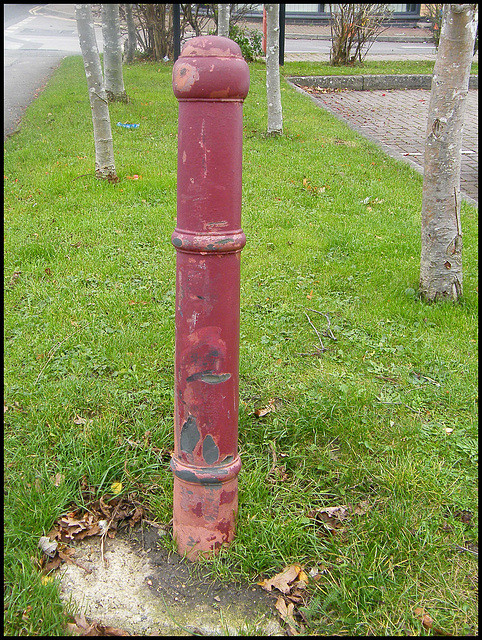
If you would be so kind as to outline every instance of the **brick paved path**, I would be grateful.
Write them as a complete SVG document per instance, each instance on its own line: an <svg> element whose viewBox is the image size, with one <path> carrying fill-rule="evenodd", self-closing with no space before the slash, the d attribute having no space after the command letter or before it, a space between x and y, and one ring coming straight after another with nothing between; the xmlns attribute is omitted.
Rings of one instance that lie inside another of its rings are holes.
<svg viewBox="0 0 482 640"><path fill-rule="evenodd" d="M430 91L423 90L350 91L344 90L337 90L316 94L310 92L315 101L348 124L352 128L378 144L391 156L410 162L419 172L423 173L424 141L430 95ZM466 107L462 152L461 191L478 204L478 90L469 90Z"/></svg>

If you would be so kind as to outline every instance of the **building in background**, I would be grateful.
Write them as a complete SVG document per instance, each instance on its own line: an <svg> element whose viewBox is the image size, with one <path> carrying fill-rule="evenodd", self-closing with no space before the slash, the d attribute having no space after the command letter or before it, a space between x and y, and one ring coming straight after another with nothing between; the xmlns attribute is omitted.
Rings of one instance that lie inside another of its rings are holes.
<svg viewBox="0 0 482 640"><path fill-rule="evenodd" d="M286 22L311 22L315 23L328 22L330 17L330 4L285 4ZM421 20L421 4L394 4L387 6L394 11L388 23L402 26L416 26L416 23ZM263 5L259 4L256 8L246 15L247 18L259 18L263 12Z"/></svg>

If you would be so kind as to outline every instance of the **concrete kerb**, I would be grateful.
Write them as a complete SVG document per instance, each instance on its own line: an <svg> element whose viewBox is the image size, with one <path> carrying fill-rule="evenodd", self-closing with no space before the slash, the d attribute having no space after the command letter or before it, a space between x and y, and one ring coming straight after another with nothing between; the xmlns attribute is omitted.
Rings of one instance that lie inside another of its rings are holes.
<svg viewBox="0 0 482 640"><path fill-rule="evenodd" d="M432 75L424 74L381 75L333 76L291 76L286 79L291 83L310 87L336 89L346 89L358 91L375 90L431 89ZM470 76L469 85L469 89L478 89L478 76Z"/></svg>

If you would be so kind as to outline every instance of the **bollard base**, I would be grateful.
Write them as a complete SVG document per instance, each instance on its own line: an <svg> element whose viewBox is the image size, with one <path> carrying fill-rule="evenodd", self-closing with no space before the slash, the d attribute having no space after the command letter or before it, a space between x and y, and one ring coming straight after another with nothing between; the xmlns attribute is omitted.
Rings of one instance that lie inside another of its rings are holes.
<svg viewBox="0 0 482 640"><path fill-rule="evenodd" d="M238 486L237 475L241 466L240 458L236 457L232 464L206 468L197 468L184 464L175 458L171 458L171 468L174 473L174 492L173 533L179 553L192 561L217 553L222 546L226 546L234 539L238 502Z"/></svg>

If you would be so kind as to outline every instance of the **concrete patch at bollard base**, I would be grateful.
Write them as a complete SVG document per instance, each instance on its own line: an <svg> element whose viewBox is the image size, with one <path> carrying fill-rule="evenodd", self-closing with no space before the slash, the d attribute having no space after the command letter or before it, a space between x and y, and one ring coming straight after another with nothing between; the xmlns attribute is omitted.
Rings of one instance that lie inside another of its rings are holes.
<svg viewBox="0 0 482 640"><path fill-rule="evenodd" d="M74 564L63 565L61 571L61 599L75 610L83 612L86 617L104 625L122 629L132 635L186 636L194 635L285 635L273 603L277 600L257 585L223 584L208 577L209 567L187 562L175 553L170 553L159 545L160 538L157 527L152 526L137 529L128 537L105 538L103 563L100 538L87 538L76 544L75 560L88 569L91 573Z"/></svg>

